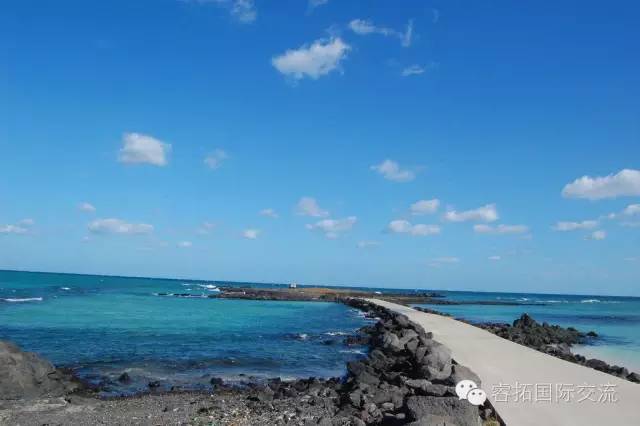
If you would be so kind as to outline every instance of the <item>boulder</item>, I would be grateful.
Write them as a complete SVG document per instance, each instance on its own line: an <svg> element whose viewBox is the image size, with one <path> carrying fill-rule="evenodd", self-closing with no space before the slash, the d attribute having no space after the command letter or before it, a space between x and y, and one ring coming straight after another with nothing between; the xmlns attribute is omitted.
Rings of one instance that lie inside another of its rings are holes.
<svg viewBox="0 0 640 426"><path fill-rule="evenodd" d="M479 409L465 400L460 400L456 397L415 396L408 397L406 405L408 413L411 420L418 421L425 421L428 423L416 423L419 424L441 424L429 421L438 420L455 419L454 424L461 426L476 426L480 425ZM450 423L444 423L448 426Z"/></svg>
<svg viewBox="0 0 640 426"><path fill-rule="evenodd" d="M50 362L36 354L22 351L19 347L12 343L0 340L0 399L31 399L45 397L60 397L76 389L80 386L74 382L70 376L55 368Z"/></svg>
<svg viewBox="0 0 640 426"><path fill-rule="evenodd" d="M399 352L404 350L404 344L400 340L396 334L389 332L385 332L382 337L383 347L389 349L393 352Z"/></svg>
<svg viewBox="0 0 640 426"><path fill-rule="evenodd" d="M463 380L470 380L474 382L479 387L481 387L481 381L479 377L471 370L463 365L456 364L452 366L452 372L451 376L447 379L447 384L454 386L459 382Z"/></svg>

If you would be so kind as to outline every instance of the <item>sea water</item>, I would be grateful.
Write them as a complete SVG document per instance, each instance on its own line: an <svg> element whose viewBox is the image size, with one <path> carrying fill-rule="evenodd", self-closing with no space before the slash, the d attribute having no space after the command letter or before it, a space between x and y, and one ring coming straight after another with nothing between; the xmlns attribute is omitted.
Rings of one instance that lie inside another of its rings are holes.
<svg viewBox="0 0 640 426"><path fill-rule="evenodd" d="M292 378L299 377L331 377L344 375L347 361L363 356L365 348L345 346L342 337L353 332L366 323L361 313L341 304L318 302L291 302L236 300L208 298L216 293L212 282L0 271L0 340L11 340L26 350L39 353L58 366L70 368L87 381L105 386L107 394L130 393L144 390L150 381L159 381L162 387L180 386L192 389L206 386L213 376L233 380L246 380L248 376ZM129 383L120 383L117 379L125 371L133 380ZM188 297L160 294L189 295Z"/></svg>

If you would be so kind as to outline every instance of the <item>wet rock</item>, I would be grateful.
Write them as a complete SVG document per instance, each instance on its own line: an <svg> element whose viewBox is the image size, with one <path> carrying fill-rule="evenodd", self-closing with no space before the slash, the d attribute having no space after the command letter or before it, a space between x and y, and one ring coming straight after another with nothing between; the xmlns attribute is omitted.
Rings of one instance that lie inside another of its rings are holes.
<svg viewBox="0 0 640 426"><path fill-rule="evenodd" d="M123 372L118 378L118 382L125 384L127 384L131 382L131 378L127 372Z"/></svg>

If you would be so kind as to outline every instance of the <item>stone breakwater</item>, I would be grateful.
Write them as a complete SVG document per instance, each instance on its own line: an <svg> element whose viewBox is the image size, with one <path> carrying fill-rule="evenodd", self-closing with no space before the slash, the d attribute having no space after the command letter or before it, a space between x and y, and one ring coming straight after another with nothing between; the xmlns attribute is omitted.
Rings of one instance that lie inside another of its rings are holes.
<svg viewBox="0 0 640 426"><path fill-rule="evenodd" d="M477 426L481 424L495 424L495 413L488 403L479 407L456 397L455 384L462 380L473 380L481 387L480 379L471 371L453 360L449 349L434 340L432 334L400 315L359 299L346 298L340 301L363 311L370 317L379 320L374 324L365 327L349 341L368 344L369 355L360 360L348 363L346 377L325 380L313 378L290 381L275 379L240 386L225 384L223 380L214 378L211 382L213 394L175 393L155 394L152 388L149 395L105 401L87 398L90 394L67 395L59 405L63 408L45 408L38 412L16 408L8 410L8 419L24 424L57 422L64 425L86 424L106 418L117 424L119 419L134 415L148 420L139 424L163 424L170 420L174 425L176 419L186 419L189 424L216 424L253 425L257 424L300 425L438 425ZM46 393L25 394L23 398L51 396Z"/></svg>
<svg viewBox="0 0 640 426"><path fill-rule="evenodd" d="M627 368L609 364L599 359L588 359L581 355L572 353L571 347L576 344L587 344L598 337L597 333L592 331L585 333L570 327L565 328L557 325L551 325L545 322L541 324L525 313L511 324L503 323L467 323L486 330L500 337L562 359L571 362L595 369L635 383L640 383L640 373L630 372ZM417 307L416 309L428 313L443 315L442 313L430 309Z"/></svg>
<svg viewBox="0 0 640 426"><path fill-rule="evenodd" d="M277 418L270 419L276 423L288 416L286 423L293 421L293 417L307 419L301 424L338 425L439 425L478 426L485 421L499 423L495 420L496 415L488 403L479 407L456 397L455 384L462 380L472 380L480 386L481 382L477 375L452 359L450 350L434 340L432 334L408 320L406 316L393 313L383 308L358 299L344 299L343 303L366 312L368 316L379 320L375 325L364 327L356 339L360 343L368 343L370 350L367 358L347 364L348 374L344 379L321 380L312 378L290 382L271 380L262 385L250 384L247 398L250 404L262 404L261 413L272 411ZM216 421L223 421L213 409L203 414L212 415ZM297 407L284 413L275 407ZM224 390L224 382L216 381L215 386Z"/></svg>

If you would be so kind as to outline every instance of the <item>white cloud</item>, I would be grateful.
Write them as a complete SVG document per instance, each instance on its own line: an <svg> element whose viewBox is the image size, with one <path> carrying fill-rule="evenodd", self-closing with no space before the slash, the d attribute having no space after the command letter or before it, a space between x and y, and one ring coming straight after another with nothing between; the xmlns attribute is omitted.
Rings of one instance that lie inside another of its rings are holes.
<svg viewBox="0 0 640 426"><path fill-rule="evenodd" d="M219 168L222 164L228 157L227 153L223 150L217 149L212 152L205 157L204 162L209 168L214 170Z"/></svg>
<svg viewBox="0 0 640 426"><path fill-rule="evenodd" d="M242 234L242 235L245 239L249 239L253 240L257 239L261 231L257 229L245 229Z"/></svg>
<svg viewBox="0 0 640 426"><path fill-rule="evenodd" d="M524 225L508 225L502 224L495 226L488 225L484 224L476 224L473 228L476 233L487 234L520 234L527 233L529 230L528 226Z"/></svg>
<svg viewBox="0 0 640 426"><path fill-rule="evenodd" d="M89 231L96 234L126 234L130 235L145 234L149 234L153 232L154 228L152 225L142 223L138 224L129 223L120 219L112 218L105 219L98 219L91 222L88 226Z"/></svg>
<svg viewBox="0 0 640 426"><path fill-rule="evenodd" d="M426 70L425 68L419 65L415 64L414 64L403 69L401 75L404 77L423 74Z"/></svg>
<svg viewBox="0 0 640 426"><path fill-rule="evenodd" d="M299 201L296 208L297 214L305 216L318 217L325 217L329 215L328 211L321 208L318 204L315 198L309 197L302 197Z"/></svg>
<svg viewBox="0 0 640 426"><path fill-rule="evenodd" d="M207 235L211 233L215 227L216 225L213 223L206 221L204 222L203 222L199 228L198 227L197 233L201 235Z"/></svg>
<svg viewBox="0 0 640 426"><path fill-rule="evenodd" d="M640 196L640 170L624 169L616 174L612 174L602 177L596 177L584 176L565 186L562 191L562 195L567 198L580 198L592 200L596 200L624 196Z"/></svg>
<svg viewBox="0 0 640 426"><path fill-rule="evenodd" d="M319 221L314 224L307 224L306 228L310 230L317 230L324 233L327 238L335 238L339 237L342 233L350 231L357 222L357 217L351 216L346 218L340 219L324 219Z"/></svg>
<svg viewBox="0 0 640 426"><path fill-rule="evenodd" d="M369 168L375 171L384 177L385 179L397 182L405 182L412 181L415 177L415 172L401 168L398 163L394 161L386 158L383 162L378 165L374 165Z"/></svg>
<svg viewBox="0 0 640 426"><path fill-rule="evenodd" d="M591 234L590 239L595 240L603 240L606 238L607 234L604 230L598 230L596 231L595 231Z"/></svg>
<svg viewBox="0 0 640 426"><path fill-rule="evenodd" d="M330 1L328 0L309 0L309 2L308 3L310 8L314 8L319 7L325 5Z"/></svg>
<svg viewBox="0 0 640 426"><path fill-rule="evenodd" d="M87 202L83 202L79 204L78 209L84 212L93 213L96 211L96 208L91 204Z"/></svg>
<svg viewBox="0 0 640 426"><path fill-rule="evenodd" d="M15 224L0 225L0 234L9 234L22 235L30 233L31 228L35 223L34 219L27 218L19 221Z"/></svg>
<svg viewBox="0 0 640 426"><path fill-rule="evenodd" d="M495 204L490 204L471 210L459 212L452 210L445 213L444 220L451 222L479 221L484 222L491 222L495 221L499 218Z"/></svg>
<svg viewBox="0 0 640 426"><path fill-rule="evenodd" d="M489 255L488 260L495 261L499 261L501 260L501 256L497 255L492 255L494 256L490 256Z"/></svg>
<svg viewBox="0 0 640 426"><path fill-rule="evenodd" d="M203 4L211 3L228 9L230 14L239 21L243 23L251 23L255 21L257 17L257 11L254 0L182 0L183 2L187 2Z"/></svg>
<svg viewBox="0 0 640 426"><path fill-rule="evenodd" d="M447 256L449 257L439 257L430 259L429 264L430 266L437 267L447 264L456 264L460 262L460 259L457 257Z"/></svg>
<svg viewBox="0 0 640 426"><path fill-rule="evenodd" d="M292 49L288 50L283 54L272 58L272 65L281 73L298 80L308 77L316 79L333 71L339 68L341 61L346 58L347 54L351 47L340 38L336 37L329 40L317 40L309 46L304 45L297 49Z"/></svg>
<svg viewBox="0 0 640 426"><path fill-rule="evenodd" d="M182 241L177 244L179 248L189 248L193 245L191 241Z"/></svg>
<svg viewBox="0 0 640 426"><path fill-rule="evenodd" d="M369 248L373 248L377 247L381 245L381 243L377 241L360 241L357 243L357 247L361 249Z"/></svg>
<svg viewBox="0 0 640 426"><path fill-rule="evenodd" d="M0 226L0 234L26 234L29 230L25 227L17 225L13 225L9 224L10 225L4 225Z"/></svg>
<svg viewBox="0 0 640 426"><path fill-rule="evenodd" d="M416 224L415 225L405 220L394 220L389 223L388 228L389 231L395 233L408 234L414 236L426 236L439 234L442 231L438 225Z"/></svg>
<svg viewBox="0 0 640 426"><path fill-rule="evenodd" d="M118 158L120 162L136 164L143 163L151 164L157 166L164 166L168 164L167 156L171 150L171 145L163 142L151 136L137 133L125 133L123 137L123 148L120 149Z"/></svg>
<svg viewBox="0 0 640 426"><path fill-rule="evenodd" d="M624 215L629 216L640 215L640 204L631 204L624 209L623 212Z"/></svg>
<svg viewBox="0 0 640 426"><path fill-rule="evenodd" d="M401 43L403 47L408 47L411 45L413 36L413 22L411 19L408 23L405 32L401 32L387 27L374 25L372 21L360 19L354 19L349 22L348 26L350 30L359 35L365 35L378 34L387 37L391 36L400 39Z"/></svg>
<svg viewBox="0 0 640 426"><path fill-rule="evenodd" d="M430 200L420 200L412 204L410 208L412 214L415 215L433 214L437 211L440 205L440 201L437 199L432 199Z"/></svg>
<svg viewBox="0 0 640 426"><path fill-rule="evenodd" d="M407 25L406 30L402 37L402 46L404 47L408 47L412 44L413 36L413 20L409 20L408 24Z"/></svg>
<svg viewBox="0 0 640 426"><path fill-rule="evenodd" d="M279 216L277 212L273 209L271 208L267 208L262 210L258 213L262 216L269 217L275 219L277 219Z"/></svg>
<svg viewBox="0 0 640 426"><path fill-rule="evenodd" d="M579 222L559 221L553 228L554 230L559 231L570 231L586 229L593 229L598 225L598 221L594 220L584 220L586 221Z"/></svg>

